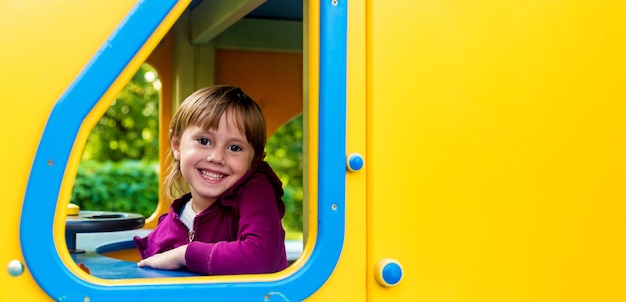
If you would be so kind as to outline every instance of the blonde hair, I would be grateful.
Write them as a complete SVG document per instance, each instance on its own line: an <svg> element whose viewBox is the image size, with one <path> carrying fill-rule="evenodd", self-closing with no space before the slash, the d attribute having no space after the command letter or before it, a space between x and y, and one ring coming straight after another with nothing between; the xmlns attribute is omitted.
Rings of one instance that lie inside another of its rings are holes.
<svg viewBox="0 0 626 302"><path fill-rule="evenodd" d="M266 141L266 126L264 116L258 104L238 87L222 85L217 85L199 89L186 98L175 113L170 124L169 138L170 142L175 138L180 138L187 127L192 126L198 126L206 130L218 128L220 119L225 114L231 114L237 126L254 149L254 160L263 160ZM180 194L188 192L188 186L181 172L179 161L174 159L171 151L168 155L169 166L164 181L164 191L172 198L177 198Z"/></svg>

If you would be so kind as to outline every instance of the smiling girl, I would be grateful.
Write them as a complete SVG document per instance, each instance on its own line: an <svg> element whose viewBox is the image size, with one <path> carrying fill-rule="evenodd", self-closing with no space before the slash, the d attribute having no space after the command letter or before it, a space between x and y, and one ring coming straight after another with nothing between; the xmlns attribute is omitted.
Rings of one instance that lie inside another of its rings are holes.
<svg viewBox="0 0 626 302"><path fill-rule="evenodd" d="M172 161L164 184L170 197L183 195L173 201L168 213L159 218L159 225L145 238L135 237L135 242L143 260L138 263L139 267L173 270L185 267L190 271L208 275L270 273L279 271L287 267L284 239L285 234L281 221L285 211L282 184L267 162L263 161L266 138L266 129L264 117L257 103L237 87L225 86L213 86L198 90L185 99L173 117L169 135Z"/></svg>

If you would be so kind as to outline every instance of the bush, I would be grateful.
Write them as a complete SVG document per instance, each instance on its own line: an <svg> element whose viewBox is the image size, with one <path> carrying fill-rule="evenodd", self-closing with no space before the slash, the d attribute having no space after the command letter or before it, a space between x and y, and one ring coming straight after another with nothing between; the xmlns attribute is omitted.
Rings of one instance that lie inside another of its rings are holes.
<svg viewBox="0 0 626 302"><path fill-rule="evenodd" d="M149 217L154 211L158 202L158 162L145 162L133 160L125 160L117 162L102 162L90 160L82 160L79 166L71 198L71 202L80 206L81 210L113 211L135 213L141 214L145 217Z"/></svg>
<svg viewBox="0 0 626 302"><path fill-rule="evenodd" d="M284 194L283 199L286 206L286 212L282 222L286 228L296 231L303 231L303 222L302 218L303 214L303 140L303 123L302 114L298 116L279 128L269 139L266 146L266 160L274 170L281 180L283 184Z"/></svg>

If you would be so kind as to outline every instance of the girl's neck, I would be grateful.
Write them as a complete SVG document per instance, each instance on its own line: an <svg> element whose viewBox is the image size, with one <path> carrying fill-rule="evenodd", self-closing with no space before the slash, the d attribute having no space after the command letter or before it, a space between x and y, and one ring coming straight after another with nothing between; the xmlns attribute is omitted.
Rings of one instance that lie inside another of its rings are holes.
<svg viewBox="0 0 626 302"><path fill-rule="evenodd" d="M195 201L193 197L189 201L191 205L191 209L197 214L201 213L203 211L213 204L216 200L201 200L196 199Z"/></svg>

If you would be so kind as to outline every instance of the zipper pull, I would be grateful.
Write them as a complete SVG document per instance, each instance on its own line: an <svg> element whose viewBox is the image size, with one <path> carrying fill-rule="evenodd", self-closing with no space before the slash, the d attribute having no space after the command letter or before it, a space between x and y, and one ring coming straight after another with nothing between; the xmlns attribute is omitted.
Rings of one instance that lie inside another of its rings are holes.
<svg viewBox="0 0 626 302"><path fill-rule="evenodd" d="M189 242L192 242L194 238L194 232L193 230L189 230L188 235Z"/></svg>

